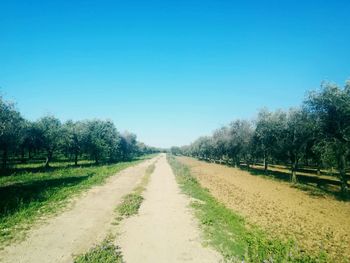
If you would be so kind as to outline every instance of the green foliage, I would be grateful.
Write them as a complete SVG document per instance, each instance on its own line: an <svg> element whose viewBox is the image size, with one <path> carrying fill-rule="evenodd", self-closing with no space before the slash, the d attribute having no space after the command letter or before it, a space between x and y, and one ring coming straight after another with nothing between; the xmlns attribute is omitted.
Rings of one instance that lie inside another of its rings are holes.
<svg viewBox="0 0 350 263"><path fill-rule="evenodd" d="M21 135L21 131L24 126L24 121L19 112L15 108L13 103L7 102L0 97L0 148L2 151L3 156L2 157L2 168L6 168L7 165L8 155L10 151L15 151L17 147L16 143L20 140Z"/></svg>
<svg viewBox="0 0 350 263"><path fill-rule="evenodd" d="M97 163L127 161L144 154L149 154L159 152L159 149L151 147L137 141L136 135L126 132L121 135L111 121L95 120L80 121L74 122L70 120L62 124L59 119L53 116L45 116L34 122L28 121L22 118L20 113L16 110L13 103L5 101L0 96L0 147L2 172L7 173L6 169L19 162L23 163L30 161L34 158L45 159L45 167L49 168L51 162L57 159L68 158L78 164L79 158L85 159L89 158Z"/></svg>
<svg viewBox="0 0 350 263"><path fill-rule="evenodd" d="M86 151L97 164L100 160L107 159L114 161L119 158L115 157L119 152L119 148L120 136L115 127L113 123L109 121L94 120L92 121L88 121L85 123L84 136L83 134L84 146Z"/></svg>
<svg viewBox="0 0 350 263"><path fill-rule="evenodd" d="M342 190L345 195L348 190L346 170L347 166L347 161L350 156L350 85L348 81L344 89L342 89L335 85L328 83L323 83L321 92L311 92L308 99L306 102L307 107L316 120L319 128L321 137L318 141L323 145L327 154L322 156L332 161L332 159L336 161L339 172L339 176L342 182Z"/></svg>
<svg viewBox="0 0 350 263"><path fill-rule="evenodd" d="M38 120L35 124L37 128L40 144L45 150L47 153L46 161L45 166L49 168L49 163L51 162L54 151L58 149L62 142L61 137L62 129L62 125L59 119L58 119L53 116L45 116Z"/></svg>
<svg viewBox="0 0 350 263"><path fill-rule="evenodd" d="M118 263L122 263L123 262L122 257L122 255L119 248L115 245L114 244L112 238L107 239L97 246L96 246L91 249L86 254L78 256L74 260L75 263Z"/></svg>
<svg viewBox="0 0 350 263"><path fill-rule="evenodd" d="M63 126L63 150L69 155L73 155L75 164L76 165L78 164L78 160L79 156L83 153L84 145L84 132L85 126L83 122L79 122L67 121Z"/></svg>
<svg viewBox="0 0 350 263"><path fill-rule="evenodd" d="M202 188L195 178L191 176L189 169L178 161L172 156L168 156L168 160L175 174L182 191L188 195L193 199L192 205L204 231L207 242L219 251L228 262L323 262L327 262L327 258L325 254L315 255L310 255L299 250L296 243L292 240L286 241L271 237L266 233L257 227L249 224L240 216L217 201L207 190Z"/></svg>
<svg viewBox="0 0 350 263"><path fill-rule="evenodd" d="M270 112L266 109L264 109L259 112L257 117L256 126L253 136L254 154L257 156L262 156L264 160L265 169L267 169L268 160L280 153L284 151L281 148L281 144L279 144L283 138L283 130L285 129L286 117L286 113L279 110L275 112Z"/></svg>
<svg viewBox="0 0 350 263"><path fill-rule="evenodd" d="M120 146L122 154L121 159L124 160L128 160L133 158L136 153L137 155L137 144L136 135L131 133L125 132L127 133L125 133L121 135Z"/></svg>

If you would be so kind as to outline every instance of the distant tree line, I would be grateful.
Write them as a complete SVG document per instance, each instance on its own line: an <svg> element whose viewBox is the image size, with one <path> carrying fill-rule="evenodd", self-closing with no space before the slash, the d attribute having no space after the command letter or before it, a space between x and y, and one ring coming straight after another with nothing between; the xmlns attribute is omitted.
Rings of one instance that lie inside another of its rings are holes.
<svg viewBox="0 0 350 263"><path fill-rule="evenodd" d="M57 118L53 116L45 116L36 121L29 121L23 118L16 109L14 104L6 101L0 96L0 150L2 154L1 163L2 169L6 169L10 160L17 160L22 163L32 159L35 156L40 156L45 158L45 167L49 167L50 163L54 157L63 156L72 160L78 165L78 160L81 158L94 160L97 164L101 162L115 162L131 160L135 157L145 154L153 153L158 151L158 149L151 147L137 141L136 135L129 133L120 134L113 123L114 122L101 120L69 121L63 123Z"/></svg>
<svg viewBox="0 0 350 263"><path fill-rule="evenodd" d="M237 120L215 131L211 136L201 137L190 145L181 147L172 147L171 151L175 154L182 154L212 161L219 161L238 166L243 162L248 166L258 162L262 162L266 173L269 163L281 163L289 165L291 169L291 181L296 182L296 171L301 164L316 167L319 174L321 168L328 168L333 167L337 169L339 178L341 182L341 189L344 194L348 191L346 170L349 164L350 150L350 84L349 80L343 88L331 83L323 83L319 91L310 92L306 99L300 107L293 108L288 111L278 110L272 112L266 109L261 110L255 121Z"/></svg>

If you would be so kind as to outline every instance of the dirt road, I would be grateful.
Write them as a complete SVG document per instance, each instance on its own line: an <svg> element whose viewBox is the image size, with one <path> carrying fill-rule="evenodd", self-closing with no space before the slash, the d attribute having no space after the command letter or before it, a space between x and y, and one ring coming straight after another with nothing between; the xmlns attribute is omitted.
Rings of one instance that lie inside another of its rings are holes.
<svg viewBox="0 0 350 263"><path fill-rule="evenodd" d="M144 174L146 169L154 160L148 160L136 166L125 169L116 175L112 177L102 186L98 186L91 189L75 201L72 208L53 218L48 220L46 224L39 226L30 231L29 235L23 242L6 247L3 251L0 251L0 262L16 263L39 262L43 263L52 262L73 262L72 254L79 254L85 252L95 244L101 242L107 234L111 226L114 216L114 210L124 195L132 191Z"/></svg>
<svg viewBox="0 0 350 263"><path fill-rule="evenodd" d="M221 261L218 254L209 248L202 247L200 233L196 222L188 207L189 199L181 193L179 188L175 180L175 177L164 155L163 154L156 164L155 170L151 177L151 180L144 195L145 199L139 211L139 215L126 219L121 226L121 233L117 242L122 250L124 260L128 263L167 262L199 262L203 263L208 262L212 263Z"/></svg>

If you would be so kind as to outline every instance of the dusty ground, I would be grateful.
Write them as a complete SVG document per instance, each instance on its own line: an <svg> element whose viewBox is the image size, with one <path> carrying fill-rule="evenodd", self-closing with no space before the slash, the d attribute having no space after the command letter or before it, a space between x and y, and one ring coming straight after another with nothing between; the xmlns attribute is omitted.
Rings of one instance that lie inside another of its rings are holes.
<svg viewBox="0 0 350 263"><path fill-rule="evenodd" d="M163 154L156 164L155 172L151 175L151 180L144 195L145 199L139 211L139 215L125 220L121 226L121 233L117 244L121 247L124 259L127 263L168 262L192 262L209 263L220 262L220 256L210 248L204 248L201 244L200 233L196 222L188 207L189 203L189 199L181 193L171 169Z"/></svg>
<svg viewBox="0 0 350 263"><path fill-rule="evenodd" d="M288 183L275 181L260 177L251 175L247 172L238 169L226 167L221 165L197 161L191 158L181 157L179 160L190 167L192 172L200 182L203 187L208 188L211 193L219 200L229 207L241 214L250 222L260 226L273 236L278 236L284 238L288 238L293 237L303 249L311 252L316 253L323 247L337 262L343 255L350 261L350 202L344 202L336 200L331 197L314 197L304 192L294 188Z"/></svg>
<svg viewBox="0 0 350 263"><path fill-rule="evenodd" d="M91 189L75 201L70 209L55 217L48 220L46 224L34 228L23 242L11 245L0 251L0 262L16 263L33 262L72 262L72 254L79 254L85 252L95 244L100 242L104 239L108 232L114 217L114 210L123 196L131 191L137 184L144 174L147 167L154 160L148 160L136 166L125 169L116 175L109 178L103 186L98 186Z"/></svg>

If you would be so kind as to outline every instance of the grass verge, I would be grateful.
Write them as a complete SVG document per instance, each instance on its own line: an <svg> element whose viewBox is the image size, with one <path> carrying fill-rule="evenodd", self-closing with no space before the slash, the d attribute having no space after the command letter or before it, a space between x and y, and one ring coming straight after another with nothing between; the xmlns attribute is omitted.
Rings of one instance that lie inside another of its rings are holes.
<svg viewBox="0 0 350 263"><path fill-rule="evenodd" d="M207 242L221 253L226 261L231 262L323 262L327 262L327 256L323 253L316 255L310 255L299 250L297 245L293 240L285 241L269 237L267 233L255 226L247 223L243 217L237 214L220 203L210 194L208 190L202 188L196 179L191 176L189 168L179 162L172 156L168 155L168 161L172 168L178 182L183 192L188 195L194 200L191 205L194 209L195 213L198 218Z"/></svg>
<svg viewBox="0 0 350 263"><path fill-rule="evenodd" d="M95 185L103 184L107 178L123 169L141 162L144 158L134 161L108 165L81 167L59 167L43 172L26 172L14 174L14 175L0 178L0 247L4 247L12 241L23 238L27 230L39 219L43 218L48 215L56 214L60 211L67 205L70 198Z"/></svg>

